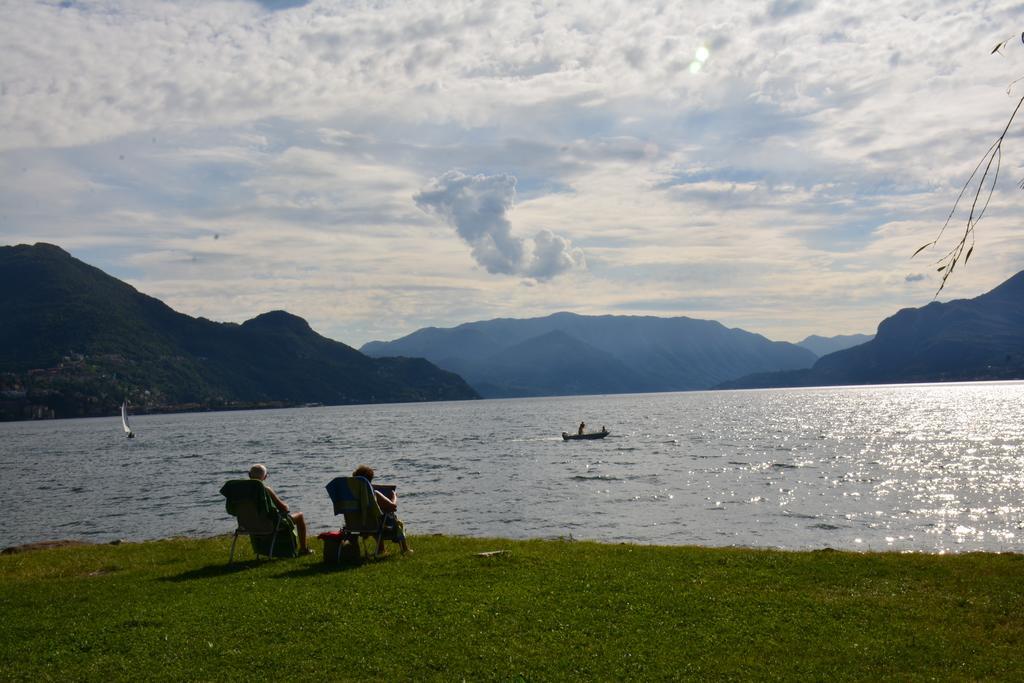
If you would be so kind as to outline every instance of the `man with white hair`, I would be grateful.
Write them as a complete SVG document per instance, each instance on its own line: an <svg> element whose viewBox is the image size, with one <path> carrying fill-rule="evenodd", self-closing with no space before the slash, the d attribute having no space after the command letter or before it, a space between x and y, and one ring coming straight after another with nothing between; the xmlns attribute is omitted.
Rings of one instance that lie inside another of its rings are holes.
<svg viewBox="0 0 1024 683"><path fill-rule="evenodd" d="M294 513L290 513L289 508L265 482L269 472L264 464L254 464L249 471L249 478L263 481L266 489L278 510L290 516L294 523L298 534L300 547L298 552L303 555L313 554L313 551L307 547L307 529L303 513L299 512Z"/></svg>

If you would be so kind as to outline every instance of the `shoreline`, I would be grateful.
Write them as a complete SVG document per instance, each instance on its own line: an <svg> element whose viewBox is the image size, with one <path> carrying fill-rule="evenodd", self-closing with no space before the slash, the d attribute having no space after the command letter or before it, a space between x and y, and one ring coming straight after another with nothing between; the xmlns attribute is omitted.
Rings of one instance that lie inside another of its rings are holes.
<svg viewBox="0 0 1024 683"><path fill-rule="evenodd" d="M739 545L713 546L695 544L675 545L644 543L633 541L606 541L568 536L525 538L512 538L489 536L477 536L440 533L409 535L411 540L418 538L437 538L472 541L490 541L508 543L555 542L589 544L612 547L671 549L688 549L806 554L830 553L845 554L854 556L897 555L928 557L956 557L976 555L1003 556L1024 556L1024 551L1004 550L966 550L962 552L937 551L933 552L901 549L879 550L869 548L859 549L846 549L827 546L819 548L789 548ZM200 536L178 535L174 536L139 540L119 538L107 541L92 541L77 539L40 540L7 546L0 550L0 555L8 555L62 548L96 547L178 542L200 542L232 538L232 532ZM321 531L309 530L310 547L317 545L317 536Z"/></svg>
<svg viewBox="0 0 1024 683"><path fill-rule="evenodd" d="M453 402L512 401L524 399L580 399L615 396L642 396L681 393L685 394L809 390L832 389L910 388L967 385L1019 384L1024 382L1024 377L1010 378L993 378L987 378L857 384L835 384L800 386L718 387L661 391L596 394L561 394L537 396L487 397L451 399L334 403L275 401L237 402L229 405L211 404L176 404L150 407L131 413L130 417L146 415L178 415L183 414L297 409L306 408L329 408L415 404L432 404ZM50 415L10 417L8 413L0 409L0 423L45 422L57 420L106 419L119 417L119 408L108 413L93 415L60 416ZM12 401L0 400L0 408Z"/></svg>

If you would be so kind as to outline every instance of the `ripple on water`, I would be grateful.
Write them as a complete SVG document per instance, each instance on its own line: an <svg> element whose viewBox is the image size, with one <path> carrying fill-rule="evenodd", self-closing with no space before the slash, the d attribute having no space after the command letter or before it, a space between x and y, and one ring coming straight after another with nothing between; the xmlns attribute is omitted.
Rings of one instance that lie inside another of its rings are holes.
<svg viewBox="0 0 1024 683"><path fill-rule="evenodd" d="M1024 479L1017 461L1024 448L1024 384L1003 383L553 398L138 417L139 440L124 440L118 421L103 419L0 424L0 471L4 471L6 525L0 532L0 547L55 536L144 539L231 526L218 491L224 480L242 477L254 458L267 462L273 485L293 508L305 512L313 532L338 525L323 485L365 461L374 467L382 480L399 485L403 518L412 534L438 531L487 535L558 536L571 527L590 537L652 543L701 543L799 548L821 547L962 552L971 550L1024 551L1019 495ZM616 415L616 433L603 442L565 444L551 429L550 424L577 424L583 405L587 414ZM188 500L161 499L162 489L175 491ZM69 491L75 498L74 511L56 491ZM523 523L508 522L527 509ZM843 531L856 528L859 543ZM593 460L585 473L581 456Z"/></svg>
<svg viewBox="0 0 1024 683"><path fill-rule="evenodd" d="M794 518L799 519L818 519L818 515L812 514L798 513L783 509L782 516Z"/></svg>

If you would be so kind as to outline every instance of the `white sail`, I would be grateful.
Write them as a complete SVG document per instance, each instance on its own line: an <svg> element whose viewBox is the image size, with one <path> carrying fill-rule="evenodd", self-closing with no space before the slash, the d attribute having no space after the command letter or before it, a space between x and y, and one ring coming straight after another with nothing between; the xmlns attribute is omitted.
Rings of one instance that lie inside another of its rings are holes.
<svg viewBox="0 0 1024 683"><path fill-rule="evenodd" d="M126 401L122 403L121 410L122 423L125 433L132 436L132 431L130 427L128 422L127 411L127 405Z"/></svg>

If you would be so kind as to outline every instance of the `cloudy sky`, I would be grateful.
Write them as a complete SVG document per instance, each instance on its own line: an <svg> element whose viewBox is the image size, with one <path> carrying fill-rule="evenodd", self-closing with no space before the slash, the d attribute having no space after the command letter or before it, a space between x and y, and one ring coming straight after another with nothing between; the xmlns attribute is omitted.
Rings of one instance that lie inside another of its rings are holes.
<svg viewBox="0 0 1024 683"><path fill-rule="evenodd" d="M61 2L0 1L0 244L50 242L190 315L237 323L274 308L302 315L321 333L352 345L400 336L424 326L557 312L704 317L780 339L874 331L878 321L902 307L928 304L939 285L933 263L952 242L911 259L915 249L935 236L963 183L1005 123L1024 87L1010 83L1024 74L1024 11L1018 2L815 0L677 2L416 2L66 0ZM968 267L956 273L939 298L972 297L1024 268L1023 119L1005 143L1001 179ZM1001 54L989 54L995 43L1017 34Z"/></svg>

